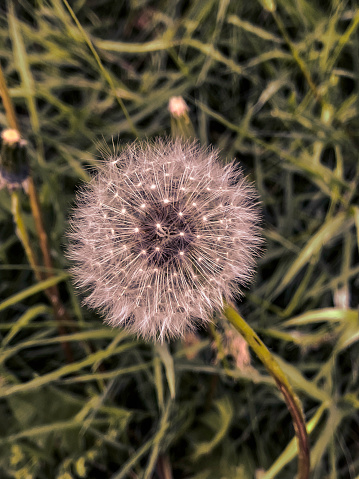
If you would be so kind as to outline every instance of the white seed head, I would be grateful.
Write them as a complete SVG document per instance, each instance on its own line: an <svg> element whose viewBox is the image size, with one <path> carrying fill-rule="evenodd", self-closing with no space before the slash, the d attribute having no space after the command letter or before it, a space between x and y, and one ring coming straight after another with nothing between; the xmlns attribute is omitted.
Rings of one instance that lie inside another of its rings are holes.
<svg viewBox="0 0 359 479"><path fill-rule="evenodd" d="M77 285L87 293L85 304L102 312L110 325L123 327L147 339L163 339L181 336L184 332L209 321L214 311L223 308L223 299L230 300L240 292L239 287L248 283L253 274L254 263L262 241L259 235L259 217L256 192L233 163L223 167L218 161L218 151L202 148L196 143L158 139L154 142L137 142L124 148L122 152L101 162L93 179L78 194L69 232L68 256L74 263L72 270Z"/></svg>

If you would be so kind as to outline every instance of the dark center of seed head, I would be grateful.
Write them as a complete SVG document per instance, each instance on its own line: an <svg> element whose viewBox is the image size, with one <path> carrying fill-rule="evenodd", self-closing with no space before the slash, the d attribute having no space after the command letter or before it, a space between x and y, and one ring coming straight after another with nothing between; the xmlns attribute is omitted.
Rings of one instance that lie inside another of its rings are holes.
<svg viewBox="0 0 359 479"><path fill-rule="evenodd" d="M146 251L148 262L158 267L168 266L176 260L183 258L193 242L195 237L195 227L192 220L181 213L181 204L172 204L158 205L142 217L140 228L141 233L138 246L141 251Z"/></svg>

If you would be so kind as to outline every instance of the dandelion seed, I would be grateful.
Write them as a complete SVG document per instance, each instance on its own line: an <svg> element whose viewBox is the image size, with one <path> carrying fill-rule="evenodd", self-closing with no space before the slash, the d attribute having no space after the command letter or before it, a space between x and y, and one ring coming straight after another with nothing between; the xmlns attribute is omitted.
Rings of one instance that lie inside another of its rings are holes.
<svg viewBox="0 0 359 479"><path fill-rule="evenodd" d="M247 285L253 274L254 263L261 244L258 225L259 215L256 203L256 193L233 163L223 167L217 162L218 154L217 150L200 148L197 143L184 142L180 140L157 140L153 143L134 143L123 150L118 156L116 166L113 156L100 164L94 178L78 195L69 233L68 257L75 262L72 271L77 285L87 293L85 304L102 312L106 322L113 326L123 326L132 332L149 339L163 339L180 336L199 325L209 321L214 312L223 308L223 298L230 302L239 292L240 286ZM212 188L207 188L209 176Z"/></svg>

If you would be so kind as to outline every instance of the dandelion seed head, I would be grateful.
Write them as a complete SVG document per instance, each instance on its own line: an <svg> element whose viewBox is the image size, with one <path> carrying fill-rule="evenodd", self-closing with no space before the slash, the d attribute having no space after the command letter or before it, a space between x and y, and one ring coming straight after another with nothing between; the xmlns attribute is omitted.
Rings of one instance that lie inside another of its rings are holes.
<svg viewBox="0 0 359 479"><path fill-rule="evenodd" d="M86 293L85 304L100 311L109 325L123 327L134 333L147 339L161 340L181 336L187 331L209 321L214 312L223 308L223 299L230 300L240 293L240 287L248 284L253 275L255 260L260 249L259 218L256 192L233 163L224 167L218 162L218 151L199 147L197 143L159 139L154 142L137 142L101 162L93 179L79 191L68 234L69 242L67 254L74 264L72 271L76 284Z"/></svg>

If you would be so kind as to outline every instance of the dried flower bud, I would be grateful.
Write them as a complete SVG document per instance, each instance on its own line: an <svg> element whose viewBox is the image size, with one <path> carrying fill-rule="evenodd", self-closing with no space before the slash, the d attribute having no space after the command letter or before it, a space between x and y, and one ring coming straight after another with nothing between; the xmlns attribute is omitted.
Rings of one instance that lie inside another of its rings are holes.
<svg viewBox="0 0 359 479"><path fill-rule="evenodd" d="M233 163L223 168L217 160L217 150L200 148L197 143L158 139L154 143L138 142L124 148L122 152L107 159L100 164L93 180L80 191L72 218L69 239L68 257L75 262L73 273L78 286L88 292L86 304L103 312L109 325L124 327L145 338L158 339L180 336L186 331L193 330L196 324L208 322L214 311L223 308L223 297L230 301L238 291L238 286L247 284L252 277L254 264L260 245L256 193Z"/></svg>
<svg viewBox="0 0 359 479"><path fill-rule="evenodd" d="M4 144L11 145L13 145L20 142L21 139L19 131L15 129L4 129L1 134L1 138Z"/></svg>
<svg viewBox="0 0 359 479"><path fill-rule="evenodd" d="M201 340L199 335L195 332L190 330L184 334L183 341L185 348L185 354L188 360L192 360L197 356L198 352L199 351L188 351L188 348L194 347L199 345Z"/></svg>
<svg viewBox="0 0 359 479"><path fill-rule="evenodd" d="M188 105L186 103L183 98L183 97L179 96L177 97L171 97L169 101L168 108L169 111L172 116L177 117L183 116L185 114L189 111Z"/></svg>
<svg viewBox="0 0 359 479"><path fill-rule="evenodd" d="M224 322L224 329L225 327L224 336L225 342L224 347L225 353L232 356L234 360L235 364L238 369L243 370L250 366L251 360L248 345L244 338L236 331L226 322Z"/></svg>
<svg viewBox="0 0 359 479"><path fill-rule="evenodd" d="M23 185L29 174L29 169L26 151L26 141L22 139L18 130L12 129L6 129L1 132L0 166L0 188L6 186L10 189L17 188Z"/></svg>
<svg viewBox="0 0 359 479"><path fill-rule="evenodd" d="M168 107L171 117L171 133L173 137L180 137L186 139L195 138L195 132L192 123L188 114L189 110L189 107L181 96L177 97L171 97L169 101Z"/></svg>

